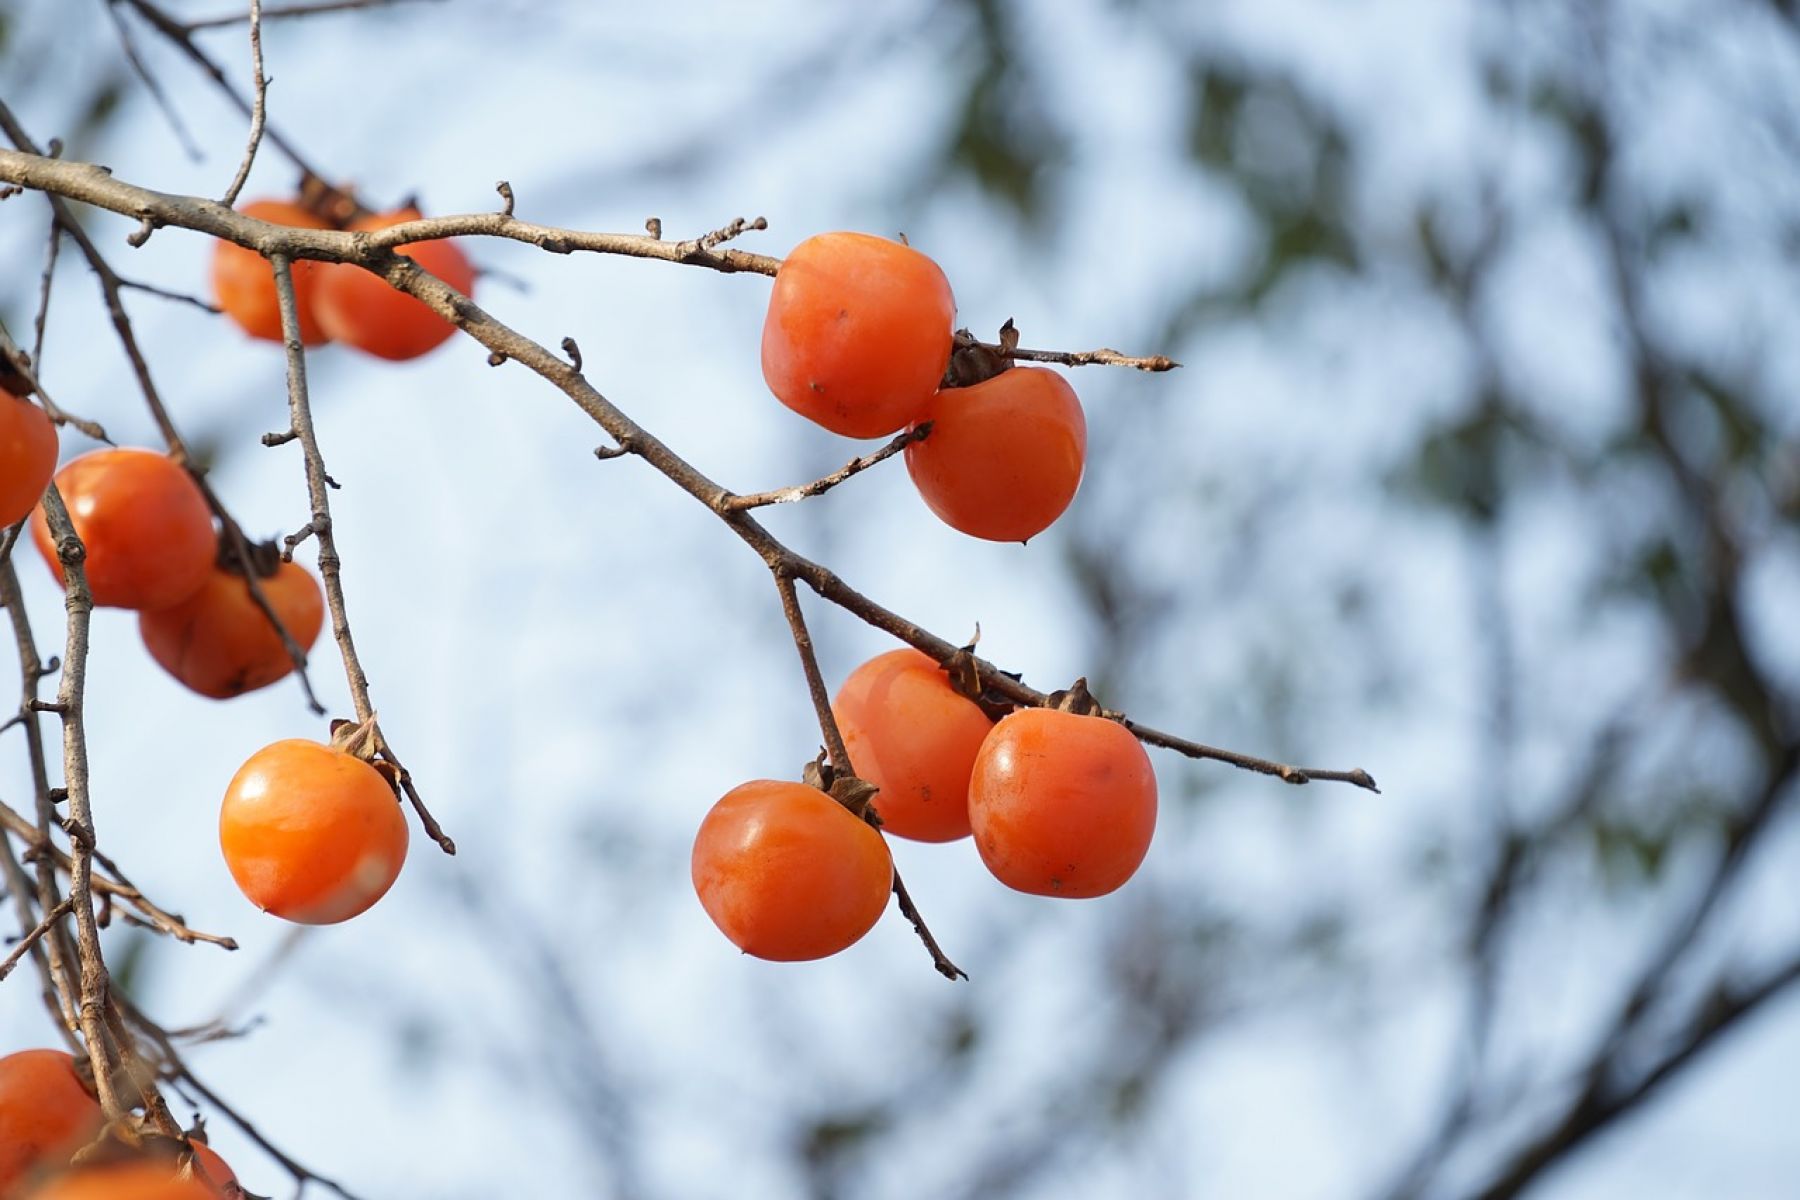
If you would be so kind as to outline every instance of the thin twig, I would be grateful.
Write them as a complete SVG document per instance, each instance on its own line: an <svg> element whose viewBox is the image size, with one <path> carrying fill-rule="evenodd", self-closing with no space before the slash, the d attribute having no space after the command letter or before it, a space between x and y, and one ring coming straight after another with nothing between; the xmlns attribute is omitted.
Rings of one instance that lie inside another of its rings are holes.
<svg viewBox="0 0 1800 1200"><path fill-rule="evenodd" d="M725 506L732 511L742 511L760 507L795 502L825 493L848 479L901 452L911 445L924 440L930 434L931 422L925 422L898 435L879 450L852 460L843 467L807 484L757 493L730 496Z"/></svg>
<svg viewBox="0 0 1800 1200"><path fill-rule="evenodd" d="M817 662L816 653L799 604L791 575L778 568L773 572L784 615L789 625L792 638L800 658L809 693L831 763L838 773L853 775L854 770L831 706L830 695Z"/></svg>
<svg viewBox="0 0 1800 1200"><path fill-rule="evenodd" d="M305 351L300 331L290 258L278 253L270 256L284 336L291 428L301 446L312 510L309 522L312 536L318 542L318 562L329 612L358 722L367 722L374 717L367 676L358 656L349 622L341 578L341 559L335 544L329 500L330 480L315 433L306 380ZM438 826L385 735L376 729L380 755L395 768L403 791L432 840L447 854L455 854L455 842Z"/></svg>
<svg viewBox="0 0 1800 1200"><path fill-rule="evenodd" d="M253 105L244 99L232 85L220 66L196 45L185 26L149 0L107 0L108 4L127 3L159 34L174 44L212 80L247 118L253 114ZM324 182L324 178L274 126L265 122L264 137L281 151L306 177Z"/></svg>
<svg viewBox="0 0 1800 1200"><path fill-rule="evenodd" d="M59 219L53 210L47 240L45 263L40 281L39 299L34 322L34 332L31 364L34 371L41 370L41 366L48 313L52 291L52 285L61 245L61 231Z"/></svg>
<svg viewBox="0 0 1800 1200"><path fill-rule="evenodd" d="M792 638L800 658L809 693L830 760L837 774L854 777L855 772L831 706L829 692L824 681L791 575L778 567L773 569L784 615L788 622ZM948 980L967 979L967 975L943 951L908 892L898 869L893 867L892 889L901 912L910 923L931 957L936 969ZM879 823L866 808L858 815L879 827Z"/></svg>
<svg viewBox="0 0 1800 1200"><path fill-rule="evenodd" d="M423 2L423 0L327 0L321 3L271 6L262 12L263 19L293 18L350 11L390 7L405 2ZM252 19L250 13L238 13L229 15L198 19L186 22L180 27L188 33L240 24Z"/></svg>
<svg viewBox="0 0 1800 1200"><path fill-rule="evenodd" d="M12 972L23 958L34 950L39 940L53 930L57 923L72 912L74 903L72 898L66 898L35 927L24 935L14 949L0 964L0 981L4 981Z"/></svg>
<svg viewBox="0 0 1800 1200"><path fill-rule="evenodd" d="M64 785L70 814L66 826L71 840L70 899L75 917L80 989L77 1015L94 1071L97 1096L109 1121L123 1115L125 1108L113 1084L104 1017L110 983L101 953L92 898L93 852L96 838L89 795L88 768L83 714L88 628L93 606L84 571L85 551L54 481L46 490L42 503L64 576L67 633L57 699L63 730Z"/></svg>
<svg viewBox="0 0 1800 1200"><path fill-rule="evenodd" d="M250 128L245 153L229 187L219 203L227 207L233 207L248 178L263 135L266 118L266 102L267 80L265 75L261 35L262 23L262 0L250 0L248 19L253 68L253 96Z"/></svg>
<svg viewBox="0 0 1800 1200"><path fill-rule="evenodd" d="M25 731L37 822L23 821L15 831L30 845L50 843L50 831L57 819L50 792L47 753L36 705L39 685L47 670L39 656L14 563L0 564L0 600L4 601L13 630L21 678L20 716ZM43 940L51 985L59 1009L57 1025L70 1039L80 1027L76 1006L78 991L72 942L59 931L54 931ZM41 856L34 862L37 911L50 912L62 903L54 861Z"/></svg>
<svg viewBox="0 0 1800 1200"><path fill-rule="evenodd" d="M203 158L203 153L187 128L178 111L168 98L159 81L149 69L139 54L134 33L118 11L118 0L101 0L114 25L129 65L145 86L157 107L161 111L190 160L197 162Z"/></svg>
<svg viewBox="0 0 1800 1200"><path fill-rule="evenodd" d="M315 1183L336 1193L345 1200L357 1200L356 1196L340 1184L308 1168L283 1151L260 1132L252 1122L198 1078L187 1064L169 1033L135 1006L128 998L120 996L118 1006L124 1017L155 1049L165 1073L190 1089L239 1128L244 1134L288 1172L302 1191L307 1183Z"/></svg>
<svg viewBox="0 0 1800 1200"><path fill-rule="evenodd" d="M152 901L120 873L116 863L96 847L93 858L100 870L92 875L92 891L138 910L145 927L187 944L206 943L231 951L239 948L234 939L197 930L187 925L180 915L167 911ZM0 830L18 837L30 853L39 856L55 869L68 872L73 865L69 855L43 835L36 824L0 800Z"/></svg>
<svg viewBox="0 0 1800 1200"><path fill-rule="evenodd" d="M218 315L223 311L220 307L198 296L127 278L117 277L116 282L121 289L142 292L156 297L189 305L209 314Z"/></svg>

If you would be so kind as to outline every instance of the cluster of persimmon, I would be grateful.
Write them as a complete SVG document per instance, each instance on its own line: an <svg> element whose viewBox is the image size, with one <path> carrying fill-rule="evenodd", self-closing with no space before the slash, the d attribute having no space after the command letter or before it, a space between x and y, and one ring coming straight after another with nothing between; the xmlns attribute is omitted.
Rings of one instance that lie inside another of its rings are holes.
<svg viewBox="0 0 1800 1200"><path fill-rule="evenodd" d="M232 1168L196 1134L178 1140L121 1129L117 1138L106 1130L103 1113L83 1064L61 1050L35 1048L0 1057L0 1200L232 1200L244 1194Z"/></svg>
<svg viewBox="0 0 1800 1200"><path fill-rule="evenodd" d="M55 471L57 434L41 407L10 393L0 393L0 524L13 524L30 514L33 539L56 578L63 579L62 560L40 499L52 476L84 551L82 566L95 606L136 610L142 639L152 659L183 684L201 695L222 701L271 684L292 672L292 656L276 627L251 595L248 569L271 609L302 652L314 645L325 615L319 584L305 568L281 558L272 545L247 547L248 567L219 537L210 507L191 475L167 455L140 448L106 448L77 458ZM392 886L404 859L409 834L391 781L373 765L371 726L341 729L330 746L301 738L278 741L255 753L233 777L221 806L219 836L227 866L245 896L265 911L296 922L318 924L341 922L366 910Z"/></svg>
<svg viewBox="0 0 1800 1200"><path fill-rule="evenodd" d="M450 338L455 327L418 300L390 287L384 280L357 266L300 260L291 265L298 329L307 347L335 341L387 360L400 361L420 357ZM283 338L277 291L269 262L254 251L222 240L213 251L212 282L216 303L240 328L255 338L280 342ZM319 203L266 199L246 203L240 211L259 220L292 227L373 232L422 217L417 207L408 206L384 213L365 213L340 224L332 215L344 207L339 193L327 192ZM440 239L398 246L395 250L466 295L472 295L476 271L462 250L452 240Z"/></svg>
<svg viewBox="0 0 1800 1200"><path fill-rule="evenodd" d="M934 843L972 836L982 861L998 880L1021 892L1065 898L1101 897L1127 882L1148 852L1157 810L1156 782L1147 755L1128 728L1102 715L1079 686L1050 707L1021 707L994 718L991 707L953 684L950 665L907 648L871 658L845 680L832 706L848 759L830 793L811 783L757 780L732 789L706 814L693 847L691 876L703 908L730 940L749 955L777 961L814 960L845 949L868 932L888 904L894 873L884 834ZM833 432L865 439L912 431L904 453L910 476L930 509L955 529L991 541L1026 541L1065 512L1082 478L1086 433L1081 404L1054 370L1009 365L1004 350L953 367L955 304L945 275L929 257L904 244L858 233L819 234L798 246L779 267L763 331L762 364L767 385L784 404Z"/></svg>
<svg viewBox="0 0 1800 1200"><path fill-rule="evenodd" d="M783 404L832 432L858 439L914 432L904 454L910 477L929 508L954 529L986 540L1023 542L1045 530L1067 509L1080 484L1086 454L1086 425L1079 399L1061 375L1046 368L1012 366L1003 355L970 356L952 373L955 303L948 281L934 260L905 244L856 232L831 232L808 238L784 259L776 276L763 329L761 356L765 382Z"/></svg>

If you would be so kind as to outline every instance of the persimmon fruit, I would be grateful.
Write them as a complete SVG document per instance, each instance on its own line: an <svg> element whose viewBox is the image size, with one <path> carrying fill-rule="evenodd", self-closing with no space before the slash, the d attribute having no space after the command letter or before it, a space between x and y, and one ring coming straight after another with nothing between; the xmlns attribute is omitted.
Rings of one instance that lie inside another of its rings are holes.
<svg viewBox="0 0 1800 1200"><path fill-rule="evenodd" d="M103 1123L102 1109L77 1075L75 1060L63 1051L35 1048L0 1057L0 1196L12 1195L11 1189L39 1172L63 1166L71 1155L97 1134Z"/></svg>
<svg viewBox="0 0 1800 1200"><path fill-rule="evenodd" d="M822 958L846 949L867 933L885 909L892 884L892 861L880 833L823 792L802 783L760 780L738 785L718 801L703 820L692 851L692 880L703 908L727 938L749 955L772 961L798 961Z"/></svg>
<svg viewBox="0 0 1800 1200"><path fill-rule="evenodd" d="M331 338L382 358L398 361L420 357L454 334L455 326L419 300L396 290L380 277L353 264L325 264L319 273L313 309L321 327ZM437 239L395 247L395 253L405 256L464 295L472 295L476 272L463 251L450 239ZM419 210L410 208L364 217L351 225L352 231L372 232L421 217Z"/></svg>
<svg viewBox="0 0 1800 1200"><path fill-rule="evenodd" d="M165 454L134 448L106 448L67 462L55 476L55 482L86 551L84 571L95 605L152 611L182 602L200 588L212 569L217 547L211 512L201 491L186 471ZM41 503L31 518L34 541L59 582L63 569Z"/></svg>
<svg viewBox="0 0 1800 1200"><path fill-rule="evenodd" d="M244 331L255 338L280 342L283 338L277 291L270 262L256 251L222 240L215 246L211 273L213 293L218 306ZM319 345L328 339L313 311L315 289L322 264L312 260L293 260L291 267L299 329L304 345ZM330 229L329 223L305 207L284 200L262 199L241 206L242 214L270 223L309 229Z"/></svg>
<svg viewBox="0 0 1800 1200"><path fill-rule="evenodd" d="M995 541L1025 541L1046 529L1066 510L1079 488L1086 454L1086 422L1075 392L1058 373L1044 368L1012 367L974 386L943 389L935 394L919 419L930 422L930 435L909 445L904 453L909 474L928 507L948 525L972 536Z"/></svg>
<svg viewBox="0 0 1800 1200"><path fill-rule="evenodd" d="M55 470L59 443L55 428L43 408L0 387L0 528L10 527L27 516L38 503Z"/></svg>
<svg viewBox="0 0 1800 1200"><path fill-rule="evenodd" d="M178 604L139 615L140 636L153 659L171 675L198 694L224 700L272 684L290 673L294 664L280 636L251 595L244 575L216 565L198 591ZM279 562L274 573L257 581L273 609L302 651L311 648L322 626L324 611L319 584L303 566Z"/></svg>
<svg viewBox="0 0 1800 1200"><path fill-rule="evenodd" d="M287 739L262 748L243 764L228 786L220 813L220 843L231 875L247 898L265 912L297 923L314 925L337 924L365 912L391 888L402 868L408 844L408 828L394 792L386 778L365 760L334 746L303 739Z"/></svg>
<svg viewBox="0 0 1800 1200"><path fill-rule="evenodd" d="M976 755L994 725L980 707L956 691L939 665L924 653L908 648L881 654L861 665L848 676L833 701L833 710L852 764L860 777L880 788L872 802L886 833L927 842L947 842L969 835L968 786Z"/></svg>
<svg viewBox="0 0 1800 1200"><path fill-rule="evenodd" d="M226 1185L236 1180L226 1167L227 1180L215 1182L206 1156L212 1153L195 1143L197 1170L184 1170L176 1161L161 1157L147 1157L78 1168L57 1177L41 1188L27 1194L30 1200L219 1200L232 1192Z"/></svg>
<svg viewBox="0 0 1800 1200"><path fill-rule="evenodd" d="M946 370L952 345L955 304L949 283L933 259L898 242L853 231L818 234L797 246L782 263L775 278L762 334L761 357L766 384L783 404L829 430L852 438L871 438L893 434L918 419Z"/></svg>
<svg viewBox="0 0 1800 1200"><path fill-rule="evenodd" d="M1108 719L1045 708L1024 708L998 721L976 758L969 791L971 825L983 863L1002 882L1021 892L1064 898L1087 898L1109 894L1127 881L1143 862L1153 836L1157 810L1157 790L1153 769L1140 743L1122 724Z"/></svg>

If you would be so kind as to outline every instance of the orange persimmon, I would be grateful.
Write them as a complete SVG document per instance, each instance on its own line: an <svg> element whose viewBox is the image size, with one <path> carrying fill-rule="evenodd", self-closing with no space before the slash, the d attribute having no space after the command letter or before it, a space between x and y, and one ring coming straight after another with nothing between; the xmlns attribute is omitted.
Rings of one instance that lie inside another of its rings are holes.
<svg viewBox="0 0 1800 1200"><path fill-rule="evenodd" d="M738 785L718 801L702 822L692 851L691 876L702 906L721 931L744 952L771 961L799 961L825 957L845 949L867 933L885 908L892 884L892 862L879 832L821 791L801 783L761 780Z"/></svg>
<svg viewBox="0 0 1800 1200"><path fill-rule="evenodd" d="M761 357L766 383L783 404L829 430L849 437L869 438L893 434L919 418L946 369L952 345L955 303L948 281L933 259L903 244L860 233L835 231L811 237L792 250L777 272L763 329Z"/></svg>
<svg viewBox="0 0 1800 1200"><path fill-rule="evenodd" d="M420 357L450 337L456 327L417 299L394 289L382 278L353 264L328 264L319 272L313 307L322 329L332 338L387 360L405 360ZM396 246L395 253L409 257L421 267L466 296L473 296L475 270L462 250L449 238ZM419 210L410 208L364 217L351 226L352 231L372 232L421 217Z"/></svg>
<svg viewBox="0 0 1800 1200"><path fill-rule="evenodd" d="M0 1058L0 1196L11 1195L11 1189L32 1175L66 1165L69 1157L97 1134L103 1123L102 1109L77 1074L75 1060L65 1052L50 1049L24 1050Z"/></svg>
<svg viewBox="0 0 1800 1200"><path fill-rule="evenodd" d="M1086 452L1086 424L1078 398L1060 374L1044 368L1013 367L983 382L937 392L919 419L931 423L930 435L907 446L906 465L920 496L937 516L963 533L993 541L1024 541L1043 531L1065 511L1080 485Z"/></svg>
<svg viewBox="0 0 1800 1200"><path fill-rule="evenodd" d="M872 802L886 833L928 842L948 842L969 835L968 786L976 755L994 724L976 704L956 691L937 662L915 649L889 651L864 663L849 675L835 697L832 707L851 761L859 776L880 788Z"/></svg>
<svg viewBox="0 0 1800 1200"><path fill-rule="evenodd" d="M1026 708L1013 712L996 724L976 759L970 785L970 817L977 848L985 864L1000 881L1022 892L1068 898L1097 897L1116 890L1134 874L1147 852L1155 828L1158 792L1152 767L1140 743L1123 725L1108 719L1043 708Z"/></svg>
<svg viewBox="0 0 1800 1200"><path fill-rule="evenodd" d="M216 1181L204 1156L211 1153L196 1144L196 1170L183 1170L176 1162L160 1157L148 1157L77 1168L57 1177L40 1189L28 1193L29 1200L220 1200L230 1192L225 1183L236 1180L226 1167L227 1181Z"/></svg>
<svg viewBox="0 0 1800 1200"><path fill-rule="evenodd" d="M214 297L219 307L244 331L257 339L283 341L277 292L270 262L255 251L221 240L215 247L211 272ZM309 260L294 260L291 265L299 329L305 345L316 345L328 340L313 311L314 291L322 264ZM275 224L311 229L331 228L325 220L299 204L266 198L248 203L239 208L244 215Z"/></svg>
<svg viewBox="0 0 1800 1200"><path fill-rule="evenodd" d="M151 611L178 603L198 590L211 570L218 546L210 507L189 473L165 454L134 448L106 448L75 458L55 474L55 482L85 549L84 571L95 605ZM41 503L32 516L33 541L60 583L63 569Z"/></svg>
<svg viewBox="0 0 1800 1200"><path fill-rule="evenodd" d="M253 599L243 574L216 566L197 592L174 606L140 614L140 634L149 653L159 665L194 692L216 699L227 699L272 684L290 673L294 664L279 634ZM274 573L257 581L273 609L302 651L311 648L322 626L324 610L319 585L303 566L291 562L278 564Z"/></svg>
<svg viewBox="0 0 1800 1200"><path fill-rule="evenodd" d="M228 786L220 813L220 844L232 876L247 898L264 911L297 923L319 925L343 922L367 910L389 890L402 868L408 844L408 828L395 794L384 776L364 760L338 748L305 739L287 739L264 747L243 764Z"/></svg>
<svg viewBox="0 0 1800 1200"><path fill-rule="evenodd" d="M0 528L10 527L27 516L38 503L55 470L59 441L55 428L43 408L0 387Z"/></svg>

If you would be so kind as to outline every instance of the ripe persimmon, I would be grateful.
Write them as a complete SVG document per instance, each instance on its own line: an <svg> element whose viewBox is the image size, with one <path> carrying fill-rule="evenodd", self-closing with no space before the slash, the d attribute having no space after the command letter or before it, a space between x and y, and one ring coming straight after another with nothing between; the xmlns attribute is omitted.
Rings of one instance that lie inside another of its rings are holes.
<svg viewBox="0 0 1800 1200"><path fill-rule="evenodd" d="M13 1188L39 1172L62 1167L69 1157L97 1134L103 1123L102 1109L77 1075L75 1060L65 1052L50 1049L24 1050L0 1058L0 1196L10 1195Z"/></svg>
<svg viewBox="0 0 1800 1200"><path fill-rule="evenodd" d="M364 760L338 748L305 739L287 739L264 747L243 764L227 788L220 815L221 848L232 876L247 898L262 910L297 923L319 925L343 922L367 910L389 890L403 866L409 833L395 793L384 776Z"/></svg>
<svg viewBox="0 0 1800 1200"><path fill-rule="evenodd" d="M86 551L85 574L95 605L152 611L178 603L198 590L212 569L217 547L211 512L201 491L186 471L164 454L136 448L106 448L75 458L55 474L55 482ZM58 581L62 580L62 566L41 504L31 518L34 541Z"/></svg>
<svg viewBox="0 0 1800 1200"><path fill-rule="evenodd" d="M892 862L880 833L823 792L802 783L760 780L738 785L717 802L702 822L692 851L691 876L702 906L721 931L744 952L771 961L799 961L826 957L850 946L870 930L885 908L892 883Z"/></svg>
<svg viewBox="0 0 1800 1200"><path fill-rule="evenodd" d="M59 443L55 428L44 410L29 400L0 388L0 528L8 527L25 518L38 503L55 470Z"/></svg>
<svg viewBox="0 0 1800 1200"><path fill-rule="evenodd" d="M313 308L322 328L332 338L382 358L401 361L421 356L452 336L456 327L418 300L394 289L378 275L351 264L328 264L319 273ZM472 295L476 272L463 251L451 240L439 239L397 246L394 252L412 258L418 265L465 295ZM421 217L418 210L409 208L363 218L351 226L352 231L375 231Z"/></svg>
<svg viewBox="0 0 1800 1200"><path fill-rule="evenodd" d="M216 566L195 594L175 605L139 615L140 633L149 654L169 673L196 693L216 699L227 699L268 685L288 675L294 666L280 636L251 595L243 574ZM303 566L291 562L277 563L274 573L257 581L270 604L302 651L311 648L322 626L324 610L319 585Z"/></svg>
<svg viewBox="0 0 1800 1200"><path fill-rule="evenodd" d="M893 434L919 418L946 369L952 345L955 304L949 283L933 259L903 244L860 233L835 231L810 237L791 252L777 271L763 330L761 356L766 383L783 404L829 430L850 437L869 438Z"/></svg>
<svg viewBox="0 0 1800 1200"><path fill-rule="evenodd" d="M978 851L990 871L1002 882L1019 891L1046 896L1085 898L1106 895L1127 881L1142 862L1153 836L1157 809L1156 780L1147 756L1132 732L1113 720L1044 708L1024 708L998 722L977 756L970 784L970 818Z"/></svg>
<svg viewBox="0 0 1800 1200"><path fill-rule="evenodd" d="M57 1177L40 1189L27 1194L30 1200L219 1200L229 1194L237 1195L224 1184L212 1182L210 1170L183 1170L177 1162L161 1157L146 1157L77 1168ZM203 1149L196 1145L197 1168L204 1164Z"/></svg>
<svg viewBox="0 0 1800 1200"><path fill-rule="evenodd" d="M1043 531L1065 511L1081 483L1086 449L1086 424L1079 401L1066 381L1056 372L1040 368L1014 367L976 385L936 392L919 420L931 422L929 436L906 447L907 469L926 504L946 523L967 534L994 541L1024 541Z"/></svg>
<svg viewBox="0 0 1800 1200"><path fill-rule="evenodd" d="M864 663L849 675L833 700L833 710L850 758L859 776L880 788L872 802L885 832L921 841L946 842L969 835L968 786L976 755L994 725L980 707L956 691L939 665L924 653L908 648L884 653Z"/></svg>
<svg viewBox="0 0 1800 1200"><path fill-rule="evenodd" d="M221 240L215 247L211 272L214 297L219 307L246 333L263 340L283 341L283 335L273 271L269 261L255 251ZM291 268L300 334L305 345L316 345L328 340L313 311L314 293L322 264L312 260L293 260ZM247 203L239 209L244 215L275 224L312 229L330 228L329 223L305 207L286 201L266 199Z"/></svg>

